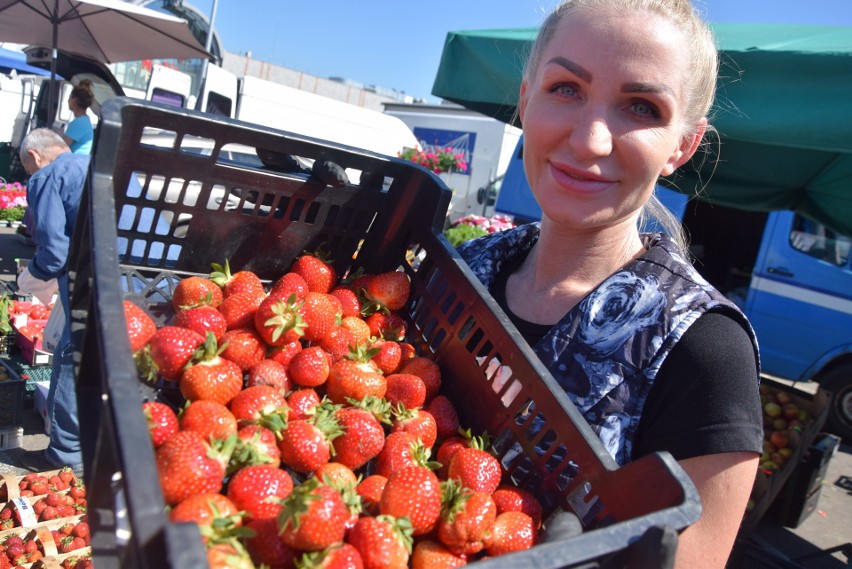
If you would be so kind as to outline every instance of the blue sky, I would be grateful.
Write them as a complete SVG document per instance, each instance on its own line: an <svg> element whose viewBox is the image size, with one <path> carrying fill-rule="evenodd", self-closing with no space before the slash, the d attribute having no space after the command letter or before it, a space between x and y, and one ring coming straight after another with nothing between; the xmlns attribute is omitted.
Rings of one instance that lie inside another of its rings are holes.
<svg viewBox="0 0 852 569"><path fill-rule="evenodd" d="M439 62L447 31L537 26L547 11L555 5L556 0L431 0L425 2L326 0L307 2L291 2L284 0L218 0L215 25L226 50L239 53L251 51L252 57L324 77L335 76L397 90L416 97L424 97L432 101L431 88ZM787 22L807 24L852 26L852 0L704 0L698 4L711 22ZM209 16L214 0L185 0Z"/></svg>

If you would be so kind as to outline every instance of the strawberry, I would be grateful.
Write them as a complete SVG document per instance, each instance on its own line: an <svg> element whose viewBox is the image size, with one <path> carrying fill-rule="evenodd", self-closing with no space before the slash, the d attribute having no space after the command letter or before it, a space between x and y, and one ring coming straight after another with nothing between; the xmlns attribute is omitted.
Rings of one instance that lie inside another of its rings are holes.
<svg viewBox="0 0 852 569"><path fill-rule="evenodd" d="M338 462L327 462L314 471L313 476L339 489L343 489L347 487L354 489L358 483L358 478L352 469Z"/></svg>
<svg viewBox="0 0 852 569"><path fill-rule="evenodd" d="M297 258L293 263L290 270L295 273L303 277L307 284L309 291L321 293L329 293L337 282L336 271L328 259L325 251L321 250L314 253L306 253Z"/></svg>
<svg viewBox="0 0 852 569"><path fill-rule="evenodd" d="M287 396L287 405L289 409L288 420L305 419L312 415L315 407L320 404L320 399L316 391L310 387L303 389L297 389Z"/></svg>
<svg viewBox="0 0 852 569"><path fill-rule="evenodd" d="M150 378L157 374L167 381L177 381L197 348L201 346L205 340L203 336L191 330L173 326L163 326L156 331L149 341L144 355L139 362L144 373Z"/></svg>
<svg viewBox="0 0 852 569"><path fill-rule="evenodd" d="M355 316L344 316L341 320L341 325L349 330L352 336L352 345L367 344L371 342L371 330L368 324L363 318Z"/></svg>
<svg viewBox="0 0 852 569"><path fill-rule="evenodd" d="M156 331L156 325L152 318L139 306L128 300L124 300L123 305L128 335L132 352L137 352L145 346Z"/></svg>
<svg viewBox="0 0 852 569"><path fill-rule="evenodd" d="M402 271L390 271L375 275L368 283L366 289L366 296L371 300L387 311L394 312L402 309L408 303L410 292L410 281L408 275Z"/></svg>
<svg viewBox="0 0 852 569"><path fill-rule="evenodd" d="M298 300L302 300L309 289L308 284L302 276L297 273L289 271L277 279L272 286L268 295L283 298L287 298L294 294Z"/></svg>
<svg viewBox="0 0 852 569"><path fill-rule="evenodd" d="M281 364L286 368L289 364L290 359L299 351L303 348L303 347L300 341L295 341L279 347L272 347L269 351L268 357Z"/></svg>
<svg viewBox="0 0 852 569"><path fill-rule="evenodd" d="M487 533L495 522L497 514L497 508L491 496L462 487L455 481L449 480L442 484L442 501L441 518L438 524L438 538L450 551L457 555L473 555L483 550Z"/></svg>
<svg viewBox="0 0 852 569"><path fill-rule="evenodd" d="M245 388L236 395L230 403L229 408L240 424L260 424L275 432L283 427L285 417L286 419L287 406L285 398L278 390L271 386L259 385Z"/></svg>
<svg viewBox="0 0 852 569"><path fill-rule="evenodd" d="M412 540L410 524L405 519L396 519L391 516L381 515L377 517L367 516L360 518L350 532L347 540L360 552L364 565L364 569L400 569L407 568L412 546Z"/></svg>
<svg viewBox="0 0 852 569"><path fill-rule="evenodd" d="M359 552L352 544L345 543L335 544L324 550L317 552L304 553L297 561L297 566L301 569L364 569L363 561Z"/></svg>
<svg viewBox="0 0 852 569"><path fill-rule="evenodd" d="M424 466L414 465L393 471L388 477L380 502L380 513L398 518L408 517L411 523L413 536L425 535L434 528L440 516L441 510L441 489L439 480L433 471Z"/></svg>
<svg viewBox="0 0 852 569"><path fill-rule="evenodd" d="M387 387L385 398L394 406L401 406L406 409L416 409L423 406L426 398L426 385L420 377L413 374L403 373L397 373L385 376Z"/></svg>
<svg viewBox="0 0 852 569"><path fill-rule="evenodd" d="M330 331L336 323L342 310L336 298L328 294L310 291L306 294L303 303L299 309L299 313L305 324L303 339L309 342L320 342Z"/></svg>
<svg viewBox="0 0 852 569"><path fill-rule="evenodd" d="M387 387L387 381L370 361L370 355L363 345L353 348L347 357L334 363L331 367L326 386L327 395L332 402L340 404L345 403L347 398L362 400L365 396L384 397Z"/></svg>
<svg viewBox="0 0 852 569"><path fill-rule="evenodd" d="M209 538L218 536L216 530L222 526L222 521L227 518L231 523L232 527L238 527L242 525L242 517L238 507L227 497L219 493L212 492L192 495L183 500L173 507L169 513L169 521L174 522L193 522L197 524L202 534L202 539L206 544Z"/></svg>
<svg viewBox="0 0 852 569"><path fill-rule="evenodd" d="M330 371L331 363L331 359L328 353L320 346L311 346L303 349L294 355L290 361L287 370L289 376L295 384L305 387L315 387L324 384L328 378Z"/></svg>
<svg viewBox="0 0 852 569"><path fill-rule="evenodd" d="M368 325L371 331L371 336L396 341L400 341L404 338L406 329L404 320L398 315L394 313L375 312L366 316L365 321Z"/></svg>
<svg viewBox="0 0 852 569"><path fill-rule="evenodd" d="M245 526L253 535L242 540L254 563L258 566L264 566L276 569L295 569L294 560L298 553L287 545L279 538L277 521L274 517L248 520Z"/></svg>
<svg viewBox="0 0 852 569"><path fill-rule="evenodd" d="M217 308L223 315L226 321L228 330L243 328L255 328L255 314L259 307L266 298L264 293L246 291L235 293L225 298Z"/></svg>
<svg viewBox="0 0 852 569"><path fill-rule="evenodd" d="M379 339L372 344L370 348L379 349L371 358L374 364L387 376L396 372L402 362L402 349L399 343L391 340L385 340Z"/></svg>
<svg viewBox="0 0 852 569"><path fill-rule="evenodd" d="M379 506L382 494L387 482L387 477L376 474L372 474L361 480L356 487L357 494L361 497L363 510L369 515L375 516L379 514Z"/></svg>
<svg viewBox="0 0 852 569"><path fill-rule="evenodd" d="M179 422L176 414L169 406L163 403L154 401L149 401L142 404L143 410L154 447L157 448L171 436L179 430Z"/></svg>
<svg viewBox="0 0 852 569"><path fill-rule="evenodd" d="M520 488L508 484L499 486L491 496L496 505L498 515L503 512L508 511L518 511L528 514L533 520L533 527L537 530L541 527L543 514L540 502L529 492Z"/></svg>
<svg viewBox="0 0 852 569"><path fill-rule="evenodd" d="M328 353L332 361L338 361L348 354L352 346L356 344L352 331L342 324L340 325L334 325L318 345L320 347Z"/></svg>
<svg viewBox="0 0 852 569"><path fill-rule="evenodd" d="M223 314L214 307L207 305L201 305L180 310L175 315L171 325L190 329L195 331L201 335L206 337L207 331L212 331L218 342L227 329L227 322Z"/></svg>
<svg viewBox="0 0 852 569"><path fill-rule="evenodd" d="M232 476L228 484L227 495L240 511L244 511L247 518L276 518L281 509L280 501L290 495L294 486L292 478L286 471L275 466L267 465L253 465L241 469Z"/></svg>
<svg viewBox="0 0 852 569"><path fill-rule="evenodd" d="M343 432L335 442L335 461L339 462L354 470L358 469L380 453L385 443L384 429L372 412L358 407L346 407L336 411L336 417L340 427Z"/></svg>
<svg viewBox="0 0 852 569"><path fill-rule="evenodd" d="M194 431L201 435L205 440L216 439L225 439L237 433L237 420L228 408L223 403L212 400L201 399L190 401L183 410L180 417L180 429L184 431Z"/></svg>
<svg viewBox="0 0 852 569"><path fill-rule="evenodd" d="M281 458L282 462L297 472L306 474L311 473L330 460L333 449L330 442L341 433L338 423L329 413L319 412L315 416L305 420L299 419L289 421L284 429L280 432L281 437L278 445L281 452Z"/></svg>
<svg viewBox="0 0 852 569"><path fill-rule="evenodd" d="M219 348L213 332L208 332L203 345L196 350L189 364L180 377L179 386L181 393L187 400L192 401L203 399L214 401L226 405L240 392L243 386L243 375L239 365L219 355L226 347Z"/></svg>
<svg viewBox="0 0 852 569"><path fill-rule="evenodd" d="M223 295L225 299L235 294L242 293L260 294L265 296L265 292L263 284L259 277L255 273L245 270L237 272L232 274L230 268L228 260L225 260L224 266L215 263L211 264L213 271L210 276L210 280L222 287Z"/></svg>
<svg viewBox="0 0 852 569"><path fill-rule="evenodd" d="M400 431L401 432L391 433L386 437L384 446L377 457L374 472L389 478L391 473L402 468L416 464L415 453L421 452L422 444L412 434Z"/></svg>
<svg viewBox="0 0 852 569"><path fill-rule="evenodd" d="M535 545L536 537L533 519L525 513L516 511L507 511L498 515L485 540L485 549L489 556L497 556L528 549Z"/></svg>
<svg viewBox="0 0 852 569"><path fill-rule="evenodd" d="M343 316L345 316L361 318L361 303L355 290L346 286L338 286L330 291L330 294L334 296L340 301L343 308Z"/></svg>
<svg viewBox="0 0 852 569"><path fill-rule="evenodd" d="M458 449L451 457L448 470L448 479L456 479L466 488L491 495L500 484L502 473L499 461L491 454L483 449L488 443L481 437L473 437L467 447Z"/></svg>
<svg viewBox="0 0 852 569"><path fill-rule="evenodd" d="M433 360L423 356L417 356L403 361L399 368L398 373L403 373L416 375L422 379L426 387L426 401L430 400L438 394L441 384L441 370L439 364Z"/></svg>
<svg viewBox="0 0 852 569"><path fill-rule="evenodd" d="M271 430L256 424L250 424L239 428L237 432L237 440L227 468L229 475L244 467L261 464L280 466L280 450L278 449L276 436Z"/></svg>
<svg viewBox="0 0 852 569"><path fill-rule="evenodd" d="M276 388L280 393L285 394L290 391L292 387L292 383L287 372L287 367L275 360L266 358L253 365L248 371L247 386L262 385L266 385Z"/></svg>
<svg viewBox="0 0 852 569"><path fill-rule="evenodd" d="M302 318L300 310L305 300L298 300L294 293L287 297L281 297L273 295L267 296L260 304L254 314L253 326L268 345L273 346L282 346L297 341L304 335L306 324Z"/></svg>
<svg viewBox="0 0 852 569"><path fill-rule="evenodd" d="M156 451L156 459L159 478L166 504L174 505L194 494L209 492L218 492L221 488L227 462L230 453L227 448L217 454L200 434L190 431L180 431L164 442Z"/></svg>
<svg viewBox="0 0 852 569"><path fill-rule="evenodd" d="M469 437L467 437L458 434L448 437L439 444L435 457L437 462L442 465L438 471L439 478L446 479L450 462L453 456L459 449L468 447L469 441Z"/></svg>
<svg viewBox="0 0 852 569"><path fill-rule="evenodd" d="M397 407L394 411L394 419L391 428L391 432L404 431L410 433L420 440L424 446L431 448L434 446L437 438L437 427L434 417L427 411L420 409L406 409L403 407Z"/></svg>
<svg viewBox="0 0 852 569"><path fill-rule="evenodd" d="M452 569L466 565L468 563L466 556L459 556L452 553L441 544L437 542L427 539L423 539L418 541L415 545L411 558L411 569Z"/></svg>
<svg viewBox="0 0 852 569"><path fill-rule="evenodd" d="M265 358L266 352L266 346L261 338L253 328L237 328L239 329L228 330L223 336L220 343L224 348L220 354L222 357L231 361L238 365L243 372L247 372L253 366Z"/></svg>
<svg viewBox="0 0 852 569"><path fill-rule="evenodd" d="M249 554L239 542L234 540L230 540L225 542L213 544L207 548L207 560L209 569L255 569Z"/></svg>
<svg viewBox="0 0 852 569"><path fill-rule="evenodd" d="M460 427L459 417L454 405L445 395L437 395L430 400L424 408L428 412L435 418L437 430L437 441L443 441L457 434Z"/></svg>
<svg viewBox="0 0 852 569"><path fill-rule="evenodd" d="M191 276L179 281L174 290L172 297L172 306L176 312L187 307L203 305L217 306L223 301L223 296L221 287L209 279L198 276Z"/></svg>
<svg viewBox="0 0 852 569"><path fill-rule="evenodd" d="M310 478L295 488L284 501L278 517L278 523L281 540L288 546L301 551L319 551L343 541L347 523L350 517L349 509L339 491L328 485L321 483L314 478Z"/></svg>

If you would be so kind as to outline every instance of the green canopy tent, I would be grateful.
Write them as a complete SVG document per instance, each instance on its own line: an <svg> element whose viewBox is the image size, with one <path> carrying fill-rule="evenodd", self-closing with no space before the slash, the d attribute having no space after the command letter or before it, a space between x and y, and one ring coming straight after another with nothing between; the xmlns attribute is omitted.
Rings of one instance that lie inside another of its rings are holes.
<svg viewBox="0 0 852 569"><path fill-rule="evenodd" d="M713 26L722 54L722 67L711 122L722 137L718 160L694 160L693 168L684 167L668 185L713 203L756 211L792 209L847 235L852 235L852 28L774 24L718 24ZM447 37L432 94L509 123L516 122L515 113L523 66L537 30L525 28L450 32Z"/></svg>

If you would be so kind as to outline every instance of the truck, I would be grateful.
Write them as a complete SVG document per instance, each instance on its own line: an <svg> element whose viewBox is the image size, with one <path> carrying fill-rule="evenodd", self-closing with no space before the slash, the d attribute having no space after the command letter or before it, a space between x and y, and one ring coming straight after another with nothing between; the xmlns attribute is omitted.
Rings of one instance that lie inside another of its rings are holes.
<svg viewBox="0 0 852 569"><path fill-rule="evenodd" d="M459 105L451 104L432 105L419 103L384 103L385 113L399 118L412 129L417 138L419 147L424 150L451 147L453 151L463 155L468 166L466 170L438 174L454 192L447 217L450 222L470 214L485 215L494 204L495 193L488 190L499 182L507 168L521 133L520 129Z"/></svg>
<svg viewBox="0 0 852 569"><path fill-rule="evenodd" d="M833 432L848 441L852 439L852 266L849 261L852 238L793 210L754 211L719 205L705 200L687 199L686 195L659 185L656 193L667 208L680 219L688 236L695 267L711 283L742 309L755 329L760 349L762 374L794 382L814 381L831 394L827 423ZM523 169L521 137L506 172L495 206L495 212L512 216L518 223L539 220L542 212L532 194Z"/></svg>

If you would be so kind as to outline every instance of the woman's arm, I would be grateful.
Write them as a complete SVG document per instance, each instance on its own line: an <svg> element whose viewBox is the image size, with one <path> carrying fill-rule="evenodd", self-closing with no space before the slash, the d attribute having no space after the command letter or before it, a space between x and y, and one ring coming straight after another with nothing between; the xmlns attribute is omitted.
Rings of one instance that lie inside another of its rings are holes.
<svg viewBox="0 0 852 569"><path fill-rule="evenodd" d="M679 463L692 480L701 496L703 511L701 518L681 534L675 564L676 569L690 569L699 567L703 569L724 568L727 562L742 520L755 477L759 458L757 454L750 452L732 452L701 456L682 460Z"/></svg>

